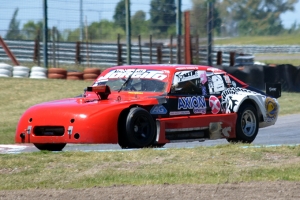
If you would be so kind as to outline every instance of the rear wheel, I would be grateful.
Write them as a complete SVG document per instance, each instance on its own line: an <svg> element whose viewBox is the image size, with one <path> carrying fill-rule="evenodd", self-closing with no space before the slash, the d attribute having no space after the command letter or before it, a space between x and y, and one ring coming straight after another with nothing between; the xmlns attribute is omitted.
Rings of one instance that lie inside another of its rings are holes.
<svg viewBox="0 0 300 200"><path fill-rule="evenodd" d="M66 143L59 143L55 144L51 143L42 143L44 144L38 143L33 144L36 145L34 146L40 150L55 151L62 151L62 150L66 145Z"/></svg>
<svg viewBox="0 0 300 200"><path fill-rule="evenodd" d="M230 142L235 142L250 143L254 141L258 132L259 123L256 109L253 106L249 104L245 104L240 107L238 114L236 125L236 138L232 138L226 139Z"/></svg>
<svg viewBox="0 0 300 200"><path fill-rule="evenodd" d="M149 113L149 112L142 108L136 107L137 108L132 108L129 112L126 121L126 134L129 144L128 146L132 148L139 148L148 147L152 146L156 135L156 128L155 123L152 117Z"/></svg>

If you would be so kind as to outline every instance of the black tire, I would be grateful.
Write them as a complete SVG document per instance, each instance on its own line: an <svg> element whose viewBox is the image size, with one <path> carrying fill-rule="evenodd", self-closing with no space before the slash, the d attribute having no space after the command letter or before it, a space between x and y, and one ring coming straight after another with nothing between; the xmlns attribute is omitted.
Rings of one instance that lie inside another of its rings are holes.
<svg viewBox="0 0 300 200"><path fill-rule="evenodd" d="M239 108L238 115L236 123L236 138L232 138L226 139L230 142L234 142L234 143L238 142L245 143L252 143L256 137L258 132L259 124L257 112L255 108L252 105L248 104L244 104Z"/></svg>
<svg viewBox="0 0 300 200"><path fill-rule="evenodd" d="M38 143L33 144L35 145L35 147L42 151L62 151L62 150L66 145L66 143L44 143L42 144Z"/></svg>
<svg viewBox="0 0 300 200"><path fill-rule="evenodd" d="M120 115L118 125L118 143L119 145L122 149L129 148L130 144L127 137L126 130L126 121L129 111L130 110L124 110Z"/></svg>
<svg viewBox="0 0 300 200"><path fill-rule="evenodd" d="M140 148L149 147L153 145L154 140L156 136L156 126L154 121L151 115L146 110L142 108L136 107L137 108L132 108L128 114L126 121L126 132L127 138L130 144L129 145L130 148Z"/></svg>

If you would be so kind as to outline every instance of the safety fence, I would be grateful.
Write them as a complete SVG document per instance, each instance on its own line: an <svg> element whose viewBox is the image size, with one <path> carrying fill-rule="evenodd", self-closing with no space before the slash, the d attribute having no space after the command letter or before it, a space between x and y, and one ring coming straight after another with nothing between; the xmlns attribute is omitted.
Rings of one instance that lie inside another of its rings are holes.
<svg viewBox="0 0 300 200"><path fill-rule="evenodd" d="M127 48L126 44L118 43L101 43L71 42L48 42L48 61L50 66L55 67L62 65L70 65L79 64L85 66L94 67L98 66L103 67L126 64L127 60ZM177 56L177 48L173 45L164 45L160 43L156 43L150 44L148 43L143 45L139 45L133 44L131 47L131 64L147 64L152 63L157 64L174 63L178 63ZM40 66L43 60L43 46L41 42L34 41L14 40L5 40L6 44L19 62L24 63L24 62L35 63ZM229 52L217 51L213 51L211 56L213 65L233 66L235 58L239 55L233 51ZM205 47L192 45L191 54L192 58L191 59L193 64L200 64L207 65L207 52ZM4 62L10 60L3 48L0 48L0 61ZM181 56L179 62L181 63L185 63L184 53L185 48L180 48Z"/></svg>

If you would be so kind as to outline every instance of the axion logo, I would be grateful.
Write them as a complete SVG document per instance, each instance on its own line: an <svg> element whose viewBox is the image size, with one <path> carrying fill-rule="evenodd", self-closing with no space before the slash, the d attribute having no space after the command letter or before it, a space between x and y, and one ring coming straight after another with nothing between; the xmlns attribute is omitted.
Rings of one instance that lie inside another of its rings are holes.
<svg viewBox="0 0 300 200"><path fill-rule="evenodd" d="M217 114L220 110L221 106L221 104L219 100L216 96L210 96L209 101L209 106L211 107L211 111L213 114Z"/></svg>
<svg viewBox="0 0 300 200"><path fill-rule="evenodd" d="M183 109L206 109L206 104L204 96L195 96L191 97L180 97L178 100L178 110Z"/></svg>

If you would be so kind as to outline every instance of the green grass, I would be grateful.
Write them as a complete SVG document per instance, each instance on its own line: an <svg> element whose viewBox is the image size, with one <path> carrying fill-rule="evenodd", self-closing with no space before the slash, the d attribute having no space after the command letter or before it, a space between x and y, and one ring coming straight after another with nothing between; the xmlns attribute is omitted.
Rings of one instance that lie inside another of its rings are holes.
<svg viewBox="0 0 300 200"><path fill-rule="evenodd" d="M60 80L53 80L49 79L45 80L26 79L6 78L0 78L0 82L1 88L0 93L2 98L0 98L0 144L9 144L14 143L14 135L18 121L21 116L29 107L38 103L58 99L76 96L83 93L84 88L91 85L91 82L82 81ZM281 98L279 98L280 108L280 115L300 113L300 107L298 106L300 103L300 93L289 93L283 92Z"/></svg>
<svg viewBox="0 0 300 200"><path fill-rule="evenodd" d="M219 39L215 39L214 42L215 45L271 45L300 45L300 36L299 34L297 35L289 35L269 36L254 36L242 37L238 37Z"/></svg>
<svg viewBox="0 0 300 200"><path fill-rule="evenodd" d="M11 155L0 155L0 173L1 177L0 182L0 190L14 189L53 188L57 189L74 188L88 188L96 186L129 185L178 184L210 184L231 183L255 181L275 181L279 180L294 181L300 181L300 168L299 163L300 159L299 154L300 150L300 146L288 147L266 147L256 148L249 146L249 148L244 148L239 145L224 145L213 147L199 147L191 149L170 149L166 150L144 149L133 151L103 152L65 152L55 153L47 152L27 153Z"/></svg>

